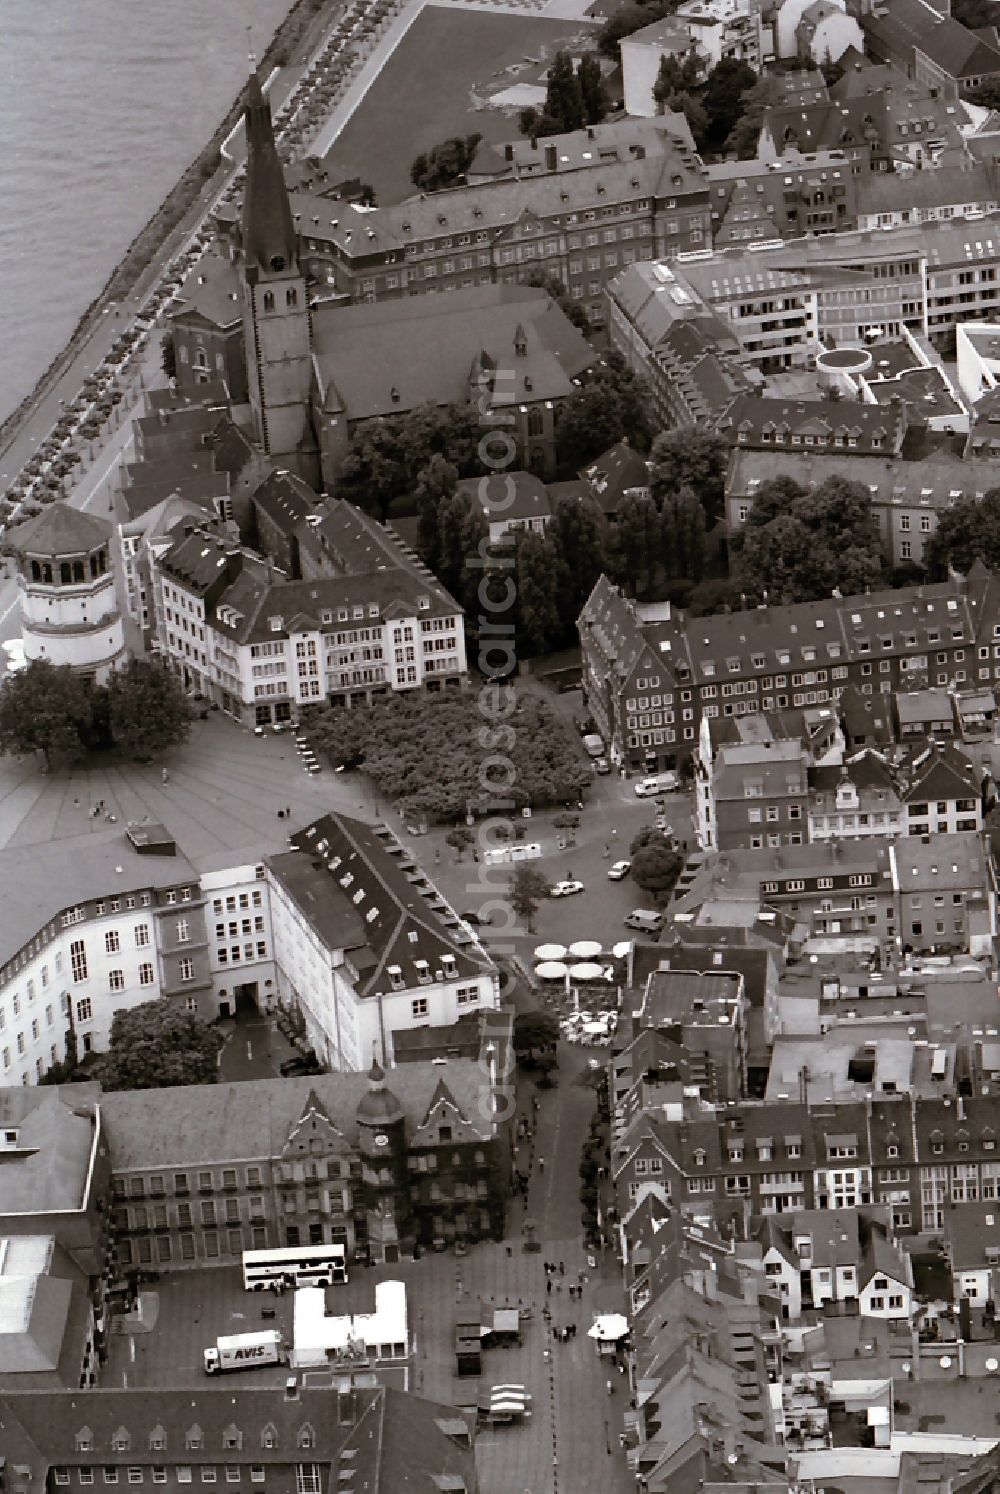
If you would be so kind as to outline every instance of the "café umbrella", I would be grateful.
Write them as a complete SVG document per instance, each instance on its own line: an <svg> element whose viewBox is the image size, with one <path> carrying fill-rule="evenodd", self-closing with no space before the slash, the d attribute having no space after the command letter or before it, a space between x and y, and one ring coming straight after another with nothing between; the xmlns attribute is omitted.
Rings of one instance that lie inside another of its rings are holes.
<svg viewBox="0 0 1000 1494"><path fill-rule="evenodd" d="M550 960L542 962L535 967L535 975L543 980L549 980L564 979L567 973L567 967L563 961Z"/></svg>
<svg viewBox="0 0 1000 1494"><path fill-rule="evenodd" d="M569 947L569 954L579 960L594 960L601 954L602 946L597 940L580 940L572 943Z"/></svg>
<svg viewBox="0 0 1000 1494"><path fill-rule="evenodd" d="M555 961L562 960L567 954L566 948L563 944L553 943L546 943L534 948L534 959L541 961Z"/></svg>
<svg viewBox="0 0 1000 1494"><path fill-rule="evenodd" d="M628 1319L623 1314L604 1314L596 1319L588 1332L588 1336L600 1342L615 1342L627 1336L629 1329Z"/></svg>
<svg viewBox="0 0 1000 1494"><path fill-rule="evenodd" d="M603 967L593 962L582 961L569 967L570 977L575 980L589 981L598 979L603 976Z"/></svg>

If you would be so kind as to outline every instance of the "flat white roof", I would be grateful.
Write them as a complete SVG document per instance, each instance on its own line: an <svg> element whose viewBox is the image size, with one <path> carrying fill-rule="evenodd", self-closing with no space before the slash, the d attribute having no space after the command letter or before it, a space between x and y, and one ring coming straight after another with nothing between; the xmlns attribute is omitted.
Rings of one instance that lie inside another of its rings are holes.
<svg viewBox="0 0 1000 1494"><path fill-rule="evenodd" d="M361 1341L368 1349L387 1344L408 1343L406 1291L404 1282L391 1280L375 1284L375 1312L366 1314L327 1316L325 1290L318 1287L299 1287L294 1294L294 1316L293 1321L294 1363L321 1362L328 1352L344 1350L350 1343Z"/></svg>

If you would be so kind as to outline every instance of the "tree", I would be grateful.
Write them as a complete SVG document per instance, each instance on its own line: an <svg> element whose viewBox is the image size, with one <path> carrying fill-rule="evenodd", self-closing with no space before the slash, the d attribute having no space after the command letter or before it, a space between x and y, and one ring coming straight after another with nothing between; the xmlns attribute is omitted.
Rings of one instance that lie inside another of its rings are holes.
<svg viewBox="0 0 1000 1494"><path fill-rule="evenodd" d="M683 427L662 432L654 441L651 456L653 464L652 483L653 496L661 507L665 497L686 488L692 492L701 504L710 523L715 522L722 514L725 483L730 448L722 437L713 432L696 427Z"/></svg>
<svg viewBox="0 0 1000 1494"><path fill-rule="evenodd" d="M66 766L84 756L92 724L93 692L72 669L39 659L31 662L23 671L7 677L0 689L0 752L20 754L41 752L48 769Z"/></svg>
<svg viewBox="0 0 1000 1494"><path fill-rule="evenodd" d="M626 493L620 502L608 546L609 571L634 595L638 592L641 579L651 588L655 574L659 545L660 516L654 501L650 495Z"/></svg>
<svg viewBox="0 0 1000 1494"><path fill-rule="evenodd" d="M464 137L451 137L436 145L429 152L419 154L413 161L410 171L411 180L418 189L428 192L438 191L462 181L474 157L482 137L480 133L474 133Z"/></svg>
<svg viewBox="0 0 1000 1494"><path fill-rule="evenodd" d="M549 884L543 874L522 861L517 867L508 888L510 902L517 919L525 925L529 933L533 931L533 919L539 903L549 894Z"/></svg>
<svg viewBox="0 0 1000 1494"><path fill-rule="evenodd" d="M728 152L732 152L742 159L752 158L755 154L764 117L769 109L779 106L784 96L780 80L772 74L764 74L741 96L739 112L723 148Z"/></svg>
<svg viewBox="0 0 1000 1494"><path fill-rule="evenodd" d="M173 332L167 332L162 336L160 345L161 365L163 371L168 380L176 379L177 366L176 361L176 346Z"/></svg>
<svg viewBox="0 0 1000 1494"><path fill-rule="evenodd" d="M482 432L476 403L442 406L421 405L396 417L368 421L358 426L350 439L337 482L337 494L385 522L393 503L411 495L421 472L435 454L444 456L455 468L459 477L473 476L482 470L477 450Z"/></svg>
<svg viewBox="0 0 1000 1494"><path fill-rule="evenodd" d="M872 514L870 496L866 485L832 476L815 488L789 500L787 482L776 499L765 484L733 546L732 582L743 592L785 603L811 600L830 595L836 587L844 594L857 593L882 580L881 542L878 525ZM763 499L759 513L756 504Z"/></svg>
<svg viewBox="0 0 1000 1494"><path fill-rule="evenodd" d="M672 849L665 836L655 832L643 843L633 842L631 873L631 879L659 905L667 902L683 866L684 857Z"/></svg>
<svg viewBox="0 0 1000 1494"><path fill-rule="evenodd" d="M131 1090L217 1082L218 1054L223 1042L221 1033L193 1014L182 1010L164 998L116 1012L112 1021L109 1050L98 1062L96 1072L104 1090Z"/></svg>
<svg viewBox="0 0 1000 1494"><path fill-rule="evenodd" d="M557 412L556 431L557 455L562 470L577 471L620 440L626 440L642 452L649 449L650 429L647 414L651 401L647 383L626 365L620 354L611 352L591 374L576 394L564 401Z"/></svg>
<svg viewBox="0 0 1000 1494"><path fill-rule="evenodd" d="M965 575L975 560L980 558L992 571L1000 570L1000 487L987 490L982 499L962 498L940 514L936 531L924 546L925 563L933 579L945 578L949 565Z"/></svg>
<svg viewBox="0 0 1000 1494"><path fill-rule="evenodd" d="M707 128L705 134L705 145L711 149L722 148L741 118L743 100L757 84L757 75L746 62L733 58L723 58L710 73L700 100L707 116Z"/></svg>
<svg viewBox="0 0 1000 1494"><path fill-rule="evenodd" d="M580 79L574 71L571 57L567 52L559 51L555 55L548 70L544 114L559 124L560 132L572 131L582 127L585 121L583 95Z"/></svg>
<svg viewBox="0 0 1000 1494"><path fill-rule="evenodd" d="M107 686L110 732L115 745L140 760L147 760L157 752L185 740L189 731L191 715L188 701L178 677L158 660L135 658L112 676Z"/></svg>
<svg viewBox="0 0 1000 1494"><path fill-rule="evenodd" d="M668 575L683 576L693 581L699 581L704 573L706 553L706 529L704 508L690 488L684 486L677 493L665 493L660 514L660 543L663 565Z"/></svg>
<svg viewBox="0 0 1000 1494"><path fill-rule="evenodd" d="M474 843L475 837L471 829L465 825L459 825L451 829L445 836L445 842L456 852L456 860L461 860L464 850Z"/></svg>
<svg viewBox="0 0 1000 1494"><path fill-rule="evenodd" d="M563 619L575 621L586 599L607 567L606 528L603 513L594 500L560 497L555 501L546 536L557 558L557 592L560 615Z"/></svg>
<svg viewBox="0 0 1000 1494"><path fill-rule="evenodd" d="M952 17L969 30L1000 24L1000 6L992 0L953 0L951 11Z"/></svg>
<svg viewBox="0 0 1000 1494"><path fill-rule="evenodd" d="M537 287L545 290L559 306L565 316L587 337L591 331L590 323L583 305L579 302L571 299L563 283L555 277L536 270L531 272L526 278L524 283L529 286Z"/></svg>
<svg viewBox="0 0 1000 1494"><path fill-rule="evenodd" d="M580 88L584 117L583 122L588 125L598 124L606 115L607 106L600 66L596 56L588 53L582 57L577 69L577 77Z"/></svg>
<svg viewBox="0 0 1000 1494"><path fill-rule="evenodd" d="M377 420L365 422L357 428L351 437L337 481L337 495L357 505L384 522L394 501L405 494L409 487L407 454L400 440L398 422Z"/></svg>
<svg viewBox="0 0 1000 1494"><path fill-rule="evenodd" d="M458 478L456 468L439 454L434 454L419 474L414 496L418 517L417 542L416 547L420 557L432 572L436 574L440 559L440 518L443 507L455 494Z"/></svg>
<svg viewBox="0 0 1000 1494"><path fill-rule="evenodd" d="M515 1016L513 1024L512 1045L515 1053L519 1059L530 1058L537 1053L545 1053L555 1049L561 1032L557 1021L550 1013L535 1009L520 1012Z"/></svg>
<svg viewBox="0 0 1000 1494"><path fill-rule="evenodd" d="M517 590L517 653L531 656L547 652L559 646L562 640L563 624L558 602L561 578L556 572L556 557L551 543L542 535L529 529L517 532L515 543Z"/></svg>
<svg viewBox="0 0 1000 1494"><path fill-rule="evenodd" d="M634 3L624 5L610 18L602 29L598 45L600 52L617 63L619 59L619 50L621 41L635 32L670 14L673 8L666 0L654 0L649 4Z"/></svg>

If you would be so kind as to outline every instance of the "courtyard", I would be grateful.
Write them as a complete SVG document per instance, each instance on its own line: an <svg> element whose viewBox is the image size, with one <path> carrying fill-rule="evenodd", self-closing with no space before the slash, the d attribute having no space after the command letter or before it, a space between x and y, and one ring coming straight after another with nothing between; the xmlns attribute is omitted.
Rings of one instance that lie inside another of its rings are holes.
<svg viewBox="0 0 1000 1494"><path fill-rule="evenodd" d="M509 68L553 53L588 29L579 22L429 5L417 16L325 157L326 168L345 177L357 175L373 184L380 205L397 202L415 192L408 173L413 158L446 138L476 132L495 143L517 135L516 117L488 107L477 107L473 96L478 88L494 90Z"/></svg>

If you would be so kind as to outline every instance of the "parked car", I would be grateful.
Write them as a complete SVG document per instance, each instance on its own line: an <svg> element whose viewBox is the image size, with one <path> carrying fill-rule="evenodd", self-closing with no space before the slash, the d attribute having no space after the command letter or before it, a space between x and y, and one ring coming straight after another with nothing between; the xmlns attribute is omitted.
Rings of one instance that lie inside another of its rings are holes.
<svg viewBox="0 0 1000 1494"><path fill-rule="evenodd" d="M657 775L644 778L636 783L634 789L635 795L640 798L648 798L676 791L679 786L679 779L676 773L669 771Z"/></svg>
<svg viewBox="0 0 1000 1494"><path fill-rule="evenodd" d="M610 773L610 765L607 759L602 756L594 760L593 767L595 772L600 775L606 775Z"/></svg>
<svg viewBox="0 0 1000 1494"><path fill-rule="evenodd" d="M615 862L610 868L608 872L608 879L614 881L619 881L628 876L631 866L631 862L626 859Z"/></svg>
<svg viewBox="0 0 1000 1494"><path fill-rule="evenodd" d="M313 1055L297 1055L283 1061L279 1066L279 1072L283 1077L319 1074L325 1071Z"/></svg>
<svg viewBox="0 0 1000 1494"><path fill-rule="evenodd" d="M578 880L561 880L552 885L549 895L553 897L563 897L583 892L585 888L583 883Z"/></svg>

